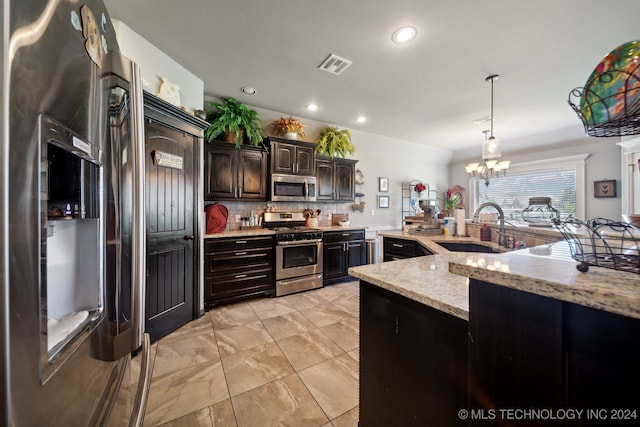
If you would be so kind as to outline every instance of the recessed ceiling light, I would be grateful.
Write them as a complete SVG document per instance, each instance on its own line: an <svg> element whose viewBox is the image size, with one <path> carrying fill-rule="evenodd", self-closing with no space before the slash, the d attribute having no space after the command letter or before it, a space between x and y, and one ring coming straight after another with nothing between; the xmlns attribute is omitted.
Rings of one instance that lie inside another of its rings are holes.
<svg viewBox="0 0 640 427"><path fill-rule="evenodd" d="M246 86L244 87L242 87L241 90L242 92L248 95L253 95L257 93L257 91L255 88Z"/></svg>
<svg viewBox="0 0 640 427"><path fill-rule="evenodd" d="M314 111L318 110L318 105L314 103L312 103L305 106L305 108L309 111Z"/></svg>
<svg viewBox="0 0 640 427"><path fill-rule="evenodd" d="M359 123L363 123L367 121L367 118L364 116L358 116L356 120L358 124Z"/></svg>
<svg viewBox="0 0 640 427"><path fill-rule="evenodd" d="M402 44L407 43L411 41L415 38L417 34L417 30L413 27L408 26L406 27L402 27L398 29L393 33L392 37L392 41L397 44Z"/></svg>

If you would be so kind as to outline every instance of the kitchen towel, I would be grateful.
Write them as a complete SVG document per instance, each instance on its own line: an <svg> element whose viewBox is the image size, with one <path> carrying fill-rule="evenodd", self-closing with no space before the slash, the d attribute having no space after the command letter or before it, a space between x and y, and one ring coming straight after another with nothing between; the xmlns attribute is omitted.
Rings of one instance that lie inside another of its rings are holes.
<svg viewBox="0 0 640 427"><path fill-rule="evenodd" d="M465 214L465 210L463 209L455 209L454 214L455 219L456 223L456 235L461 236L465 236L466 234Z"/></svg>

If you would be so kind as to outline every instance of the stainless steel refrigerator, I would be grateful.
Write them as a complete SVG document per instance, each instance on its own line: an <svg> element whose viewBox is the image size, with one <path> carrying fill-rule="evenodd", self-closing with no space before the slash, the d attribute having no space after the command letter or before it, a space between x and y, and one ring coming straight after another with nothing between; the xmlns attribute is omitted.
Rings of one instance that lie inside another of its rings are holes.
<svg viewBox="0 0 640 427"><path fill-rule="evenodd" d="M141 425L149 382L149 343L144 331L144 294L145 250L142 91L137 66L119 55L115 33L102 0L3 0L2 121L2 148L0 152L0 222L2 242L0 249L0 358L2 379L0 425L23 426ZM140 376L131 374L132 352L141 360Z"/></svg>

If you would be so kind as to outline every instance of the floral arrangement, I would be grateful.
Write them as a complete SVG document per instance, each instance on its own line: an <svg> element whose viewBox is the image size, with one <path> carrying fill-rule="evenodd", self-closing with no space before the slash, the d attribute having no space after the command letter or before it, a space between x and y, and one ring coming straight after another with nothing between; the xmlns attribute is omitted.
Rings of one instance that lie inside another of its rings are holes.
<svg viewBox="0 0 640 427"><path fill-rule="evenodd" d="M414 186L414 191L418 193L420 193L428 188L422 183L420 182Z"/></svg>
<svg viewBox="0 0 640 427"><path fill-rule="evenodd" d="M454 193L454 189L447 189L445 193L445 197L442 199L443 205L443 209L451 210L456 208L456 207L461 201L460 197L459 197L457 192Z"/></svg>
<svg viewBox="0 0 640 427"><path fill-rule="evenodd" d="M286 133L295 133L301 138L305 138L305 133L303 129L307 126L302 124L301 124L298 119L294 118L291 116L287 119L282 117L271 124L272 129L279 135L282 135Z"/></svg>

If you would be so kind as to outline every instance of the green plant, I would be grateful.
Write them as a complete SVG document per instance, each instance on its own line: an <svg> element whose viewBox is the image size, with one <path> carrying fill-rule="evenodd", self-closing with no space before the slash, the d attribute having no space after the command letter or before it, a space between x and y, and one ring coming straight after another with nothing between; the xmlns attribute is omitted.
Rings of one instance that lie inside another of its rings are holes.
<svg viewBox="0 0 640 427"><path fill-rule="evenodd" d="M347 129L340 130L334 126L329 126L322 129L316 141L316 152L320 154L327 154L332 157L344 157L348 154L353 154L355 151L355 147L351 141L351 132Z"/></svg>
<svg viewBox="0 0 640 427"><path fill-rule="evenodd" d="M231 133L235 133L236 139L236 149L239 149L242 142L242 132L243 130L251 145L258 146L262 141L263 137L261 133L262 123L256 111L250 109L244 104L233 98L224 98L224 103L222 104L211 102L211 106L217 108L213 111L209 111L205 120L211 124L204 132L204 136L207 141L211 142L218 136L224 132Z"/></svg>
<svg viewBox="0 0 640 427"><path fill-rule="evenodd" d="M439 199L443 202L443 209L450 210L452 210L456 208L461 201L460 197L458 195L454 194L452 189L448 189L445 193L445 197L443 199Z"/></svg>
<svg viewBox="0 0 640 427"><path fill-rule="evenodd" d="M296 119L291 116L287 120L283 117L273 122L272 122L271 126L275 133L279 135L282 135L286 133L295 133L301 138L305 138L304 128L306 125L301 124L298 119Z"/></svg>

